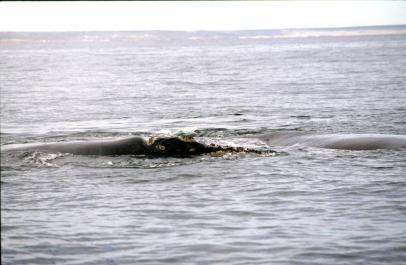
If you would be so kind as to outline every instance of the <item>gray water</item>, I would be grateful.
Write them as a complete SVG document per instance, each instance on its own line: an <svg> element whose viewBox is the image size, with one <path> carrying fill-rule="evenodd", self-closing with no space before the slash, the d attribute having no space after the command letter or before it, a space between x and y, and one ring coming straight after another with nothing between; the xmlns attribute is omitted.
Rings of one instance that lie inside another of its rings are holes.
<svg viewBox="0 0 406 265"><path fill-rule="evenodd" d="M105 157L33 152L1 152L1 255L3 264L383 264L404 264L406 260L406 150L356 151L273 146L278 155L231 154L221 157L202 156L185 158L152 158L129 156ZM200 142L259 148L267 147L260 137L273 132L343 133L406 134L406 27L394 27L391 34L357 34L364 29L346 29L352 36L332 36L335 30L324 30L324 37L295 37L283 31L194 32L0 33L1 139L1 145L50 142L83 141L120 138L129 136L192 135Z"/></svg>

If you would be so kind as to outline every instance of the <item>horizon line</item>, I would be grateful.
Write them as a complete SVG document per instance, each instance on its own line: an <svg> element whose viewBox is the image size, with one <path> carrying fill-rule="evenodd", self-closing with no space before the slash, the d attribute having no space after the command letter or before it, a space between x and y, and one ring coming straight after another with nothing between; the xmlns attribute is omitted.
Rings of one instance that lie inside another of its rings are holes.
<svg viewBox="0 0 406 265"><path fill-rule="evenodd" d="M384 25L363 25L347 26L337 27L333 26L329 27L330 26L324 27L306 27L302 28L298 27L276 28L269 28L247 29L243 29L221 30L183 30L161 29L163 30L155 29L150 29L152 30L147 29L143 30L139 29L133 30L100 30L96 29L92 30L75 30L41 31L4 31L0 30L0 33L73 33L96 32L191 32L189 33L198 32L227 32L250 31L255 31L288 30L324 30L345 29L368 28L374 28L397 27L406 27L406 24L388 24Z"/></svg>

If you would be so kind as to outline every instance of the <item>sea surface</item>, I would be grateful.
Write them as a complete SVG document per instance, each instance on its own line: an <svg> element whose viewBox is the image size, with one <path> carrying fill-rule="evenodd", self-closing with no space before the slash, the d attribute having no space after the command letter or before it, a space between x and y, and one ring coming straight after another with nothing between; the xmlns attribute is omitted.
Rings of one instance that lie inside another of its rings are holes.
<svg viewBox="0 0 406 265"><path fill-rule="evenodd" d="M406 264L406 150L355 151L314 148L272 146L277 155L233 154L217 157L207 155L183 158L151 158L135 156L79 156L55 153L1 151L1 264L324 264ZM303 132L315 134L406 134L406 26L367 28L209 32L158 32L0 33L1 145L52 142L106 140L137 136L141 137L191 135L201 142L257 148L267 147L261 136L274 132Z"/></svg>

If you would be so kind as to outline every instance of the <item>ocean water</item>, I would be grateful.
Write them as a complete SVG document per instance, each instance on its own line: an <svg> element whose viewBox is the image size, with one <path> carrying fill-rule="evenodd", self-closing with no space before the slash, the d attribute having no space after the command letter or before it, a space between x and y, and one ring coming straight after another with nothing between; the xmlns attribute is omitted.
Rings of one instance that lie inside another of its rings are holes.
<svg viewBox="0 0 406 265"><path fill-rule="evenodd" d="M1 151L1 264L372 264L406 264L406 150L355 151L312 148L271 146L278 152L274 157L251 154L231 154L221 157L202 156L185 158L152 158L129 156L76 156L67 154ZM128 136L191 135L201 142L258 148L268 147L261 137L273 132L304 132L318 134L406 134L406 26L320 30L205 32L94 32L70 33L0 33L1 145L50 142L81 141L123 138Z"/></svg>

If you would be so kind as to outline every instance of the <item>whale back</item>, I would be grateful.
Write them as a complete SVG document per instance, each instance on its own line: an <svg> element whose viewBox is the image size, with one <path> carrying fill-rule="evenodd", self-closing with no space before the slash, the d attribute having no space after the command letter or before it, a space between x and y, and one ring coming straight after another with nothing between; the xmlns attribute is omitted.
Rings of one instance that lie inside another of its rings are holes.
<svg viewBox="0 0 406 265"><path fill-rule="evenodd" d="M64 153L68 153L78 155L136 155L143 154L147 153L149 149L147 143L143 138L137 137L129 138L111 141L78 142L60 143L54 143L30 145L19 145L14 148L8 148L5 150L39 151L47 151Z"/></svg>
<svg viewBox="0 0 406 265"><path fill-rule="evenodd" d="M137 155L146 154L149 150L148 146L146 142L143 138L137 137L134 137L130 138L114 141L102 143L101 147L102 151L100 155Z"/></svg>
<svg viewBox="0 0 406 265"><path fill-rule="evenodd" d="M394 135L372 134L337 134L315 135L298 132L279 132L266 135L260 138L269 144L275 146L292 146L294 145L306 147L313 147L334 149L355 150L364 150L387 149L401 149L406 148L406 135Z"/></svg>

